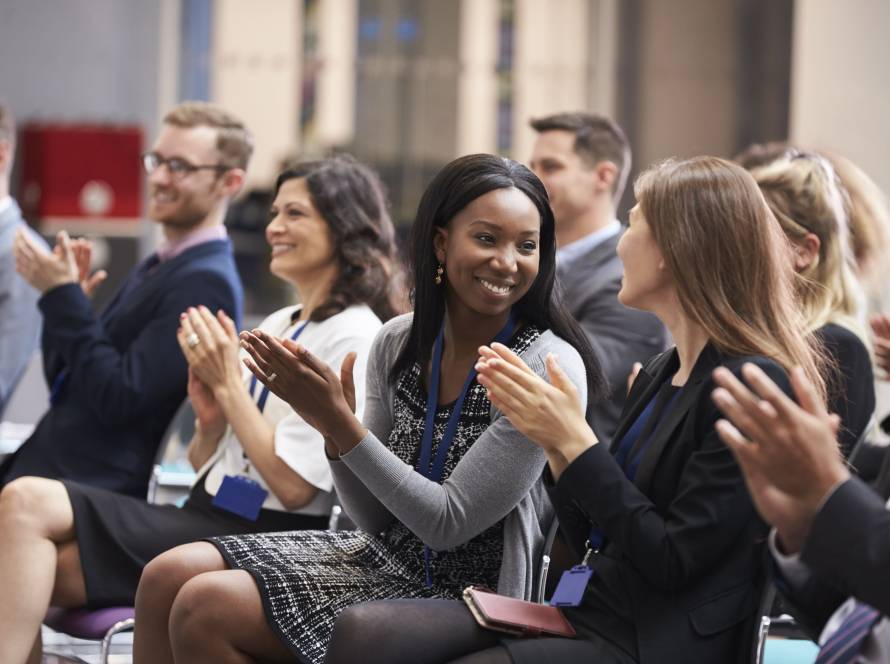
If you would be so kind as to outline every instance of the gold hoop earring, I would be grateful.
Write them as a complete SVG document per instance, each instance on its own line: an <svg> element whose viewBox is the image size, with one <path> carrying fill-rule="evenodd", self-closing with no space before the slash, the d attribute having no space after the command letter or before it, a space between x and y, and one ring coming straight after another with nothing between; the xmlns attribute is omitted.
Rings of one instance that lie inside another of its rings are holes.
<svg viewBox="0 0 890 664"><path fill-rule="evenodd" d="M434 283L437 285L441 285L443 279L444 269L444 265L441 263L439 263L434 278Z"/></svg>

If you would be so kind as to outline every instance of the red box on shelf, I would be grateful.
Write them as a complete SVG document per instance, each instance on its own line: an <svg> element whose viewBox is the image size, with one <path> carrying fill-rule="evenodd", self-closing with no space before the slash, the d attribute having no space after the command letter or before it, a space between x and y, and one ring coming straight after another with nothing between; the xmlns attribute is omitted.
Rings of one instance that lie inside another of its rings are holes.
<svg viewBox="0 0 890 664"><path fill-rule="evenodd" d="M142 130L138 126L30 123L23 126L20 134L22 170L21 187L19 200L26 215L43 226L73 227L88 224L115 234L112 226L121 225L131 226L139 222L141 215L141 189L142 175L139 156L142 150Z"/></svg>

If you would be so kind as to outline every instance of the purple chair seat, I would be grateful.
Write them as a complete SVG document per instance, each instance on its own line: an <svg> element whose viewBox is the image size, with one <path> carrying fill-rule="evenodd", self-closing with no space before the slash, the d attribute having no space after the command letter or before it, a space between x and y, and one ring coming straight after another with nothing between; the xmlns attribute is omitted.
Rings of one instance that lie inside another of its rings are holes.
<svg viewBox="0 0 890 664"><path fill-rule="evenodd" d="M134 618L135 612L134 607L111 607L93 610L84 608L78 609L63 609L51 608L45 617L44 624L57 631L65 633L77 638L98 640L102 640L113 626L122 621Z"/></svg>

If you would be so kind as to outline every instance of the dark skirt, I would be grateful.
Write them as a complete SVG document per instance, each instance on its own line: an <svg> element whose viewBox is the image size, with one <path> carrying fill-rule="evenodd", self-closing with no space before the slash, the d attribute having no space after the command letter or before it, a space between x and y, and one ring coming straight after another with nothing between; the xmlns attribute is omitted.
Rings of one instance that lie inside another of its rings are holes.
<svg viewBox="0 0 890 664"><path fill-rule="evenodd" d="M133 605L142 570L150 560L171 548L208 537L220 535L326 528L328 517L310 516L263 509L257 521L252 522L212 506L212 497L205 491L203 477L192 489L184 506L147 504L144 500L64 480L73 509L75 529L85 583L88 608Z"/></svg>

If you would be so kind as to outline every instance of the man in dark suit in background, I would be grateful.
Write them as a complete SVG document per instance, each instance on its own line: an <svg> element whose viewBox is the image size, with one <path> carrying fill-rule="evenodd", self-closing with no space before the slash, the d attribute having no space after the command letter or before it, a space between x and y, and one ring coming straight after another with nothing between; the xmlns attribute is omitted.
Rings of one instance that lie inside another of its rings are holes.
<svg viewBox="0 0 890 664"><path fill-rule="evenodd" d="M851 474L840 454L837 440L838 416L827 413L823 401L798 367L790 377L799 406L781 392L757 367L745 366L742 372L751 389L723 369L715 372L714 400L730 421L717 422L719 436L735 453L758 511L773 528L769 542L777 573L777 585L791 603L793 613L821 648L816 664L835 663L877 664L890 661L890 537L890 512L885 501L890 491L887 463L880 472L875 490Z"/></svg>
<svg viewBox="0 0 890 664"><path fill-rule="evenodd" d="M164 241L127 279L101 315L94 314L87 295L97 280L88 276L89 246L60 233L50 254L19 232L15 245L17 269L42 295L38 304L44 316L43 347L46 378L51 391L51 406L32 435L0 469L0 485L25 475L74 480L144 498L158 446L167 426L186 393L188 369L176 338L180 313L203 304L214 312L221 309L240 322L243 294L223 220L230 200L242 187L253 141L242 122L212 104L187 102L168 112L153 148L142 160L149 182L149 217L162 225Z"/></svg>
<svg viewBox="0 0 890 664"><path fill-rule="evenodd" d="M617 299L624 270L615 250L624 228L616 217L616 207L626 184L631 164L631 152L626 136L617 124L603 116L579 112L557 114L532 120L530 124L538 133L530 163L531 168L545 184L555 216L558 270L566 305L587 334L610 385L610 396L592 408L590 424L600 439L609 443L625 401L628 377L634 366L665 349L667 332L654 315L625 307Z"/></svg>
<svg viewBox="0 0 890 664"><path fill-rule="evenodd" d="M36 305L40 293L16 273L13 246L14 239L20 228L26 230L34 242L45 247L42 239L28 227L16 202L10 195L9 184L15 150L15 123L12 114L6 106L0 103L0 417L3 412L13 390L37 346L41 321L40 313Z"/></svg>

